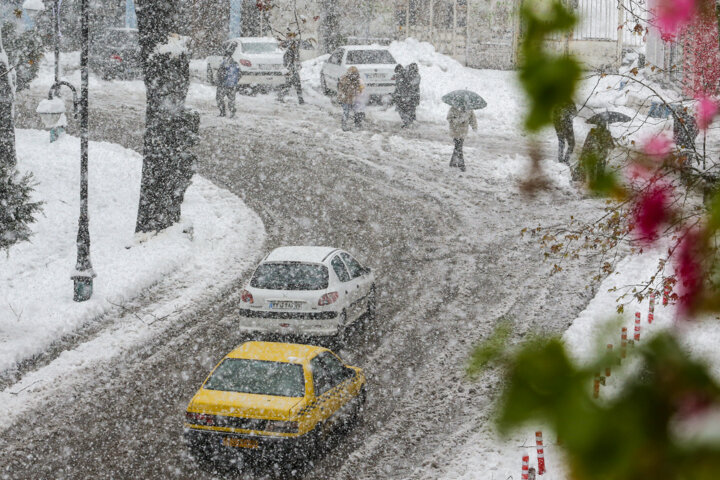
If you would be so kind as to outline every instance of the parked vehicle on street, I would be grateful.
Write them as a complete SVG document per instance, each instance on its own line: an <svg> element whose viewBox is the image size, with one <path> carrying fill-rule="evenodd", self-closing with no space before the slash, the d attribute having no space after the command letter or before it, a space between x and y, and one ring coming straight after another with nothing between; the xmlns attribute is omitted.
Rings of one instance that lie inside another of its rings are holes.
<svg viewBox="0 0 720 480"><path fill-rule="evenodd" d="M244 87L254 92L259 90L266 91L273 87L277 87L285 83L287 71L283 64L283 52L277 40L271 37L239 37L228 40L221 45L214 54L207 57L207 82L215 86L217 82L217 71L225 55L230 54L240 67L240 74L239 87Z"/></svg>
<svg viewBox="0 0 720 480"><path fill-rule="evenodd" d="M365 315L371 318L375 316L376 302L375 278L370 268L363 266L350 253L331 247L301 246L291 246L276 248L258 265L252 277L241 293L240 319L239 328L243 331L310 336L339 336L351 324Z"/></svg>
<svg viewBox="0 0 720 480"><path fill-rule="evenodd" d="M108 28L94 34L91 42L88 60L90 69L104 80L116 79L137 79L143 76L140 47L138 37L138 30L133 28Z"/></svg>
<svg viewBox="0 0 720 480"><path fill-rule="evenodd" d="M320 80L323 91L327 96L338 92L338 81L347 71L349 67L354 66L358 69L363 84L371 100L379 101L384 96L392 94L395 88L395 75L394 71L397 63L387 47L359 45L360 46L346 46L336 49L326 61L321 69Z"/></svg>
<svg viewBox="0 0 720 480"><path fill-rule="evenodd" d="M231 352L217 365L191 400L186 410L183 435L191 451L199 460L218 457L223 454L248 453L256 458L283 464L291 463L293 459L304 459L330 432L352 426L362 413L366 397L366 379L360 368L347 365L331 351L325 348L307 345L267 342L246 342Z"/></svg>

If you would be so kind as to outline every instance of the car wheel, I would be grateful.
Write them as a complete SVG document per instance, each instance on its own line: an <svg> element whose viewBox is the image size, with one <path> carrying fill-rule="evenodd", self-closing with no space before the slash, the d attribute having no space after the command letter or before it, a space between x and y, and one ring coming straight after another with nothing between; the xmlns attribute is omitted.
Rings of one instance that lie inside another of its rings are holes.
<svg viewBox="0 0 720 480"><path fill-rule="evenodd" d="M377 300L376 293L376 289L374 284L373 284L368 295L367 308L367 316L368 320L374 320L376 317Z"/></svg>
<svg viewBox="0 0 720 480"><path fill-rule="evenodd" d="M210 85L214 85L213 73L211 65L208 64L207 67L207 80Z"/></svg>
<svg viewBox="0 0 720 480"><path fill-rule="evenodd" d="M329 88L328 90L326 79L324 74L321 74L320 80L321 84L322 91L324 95L329 96L333 93L332 92Z"/></svg>

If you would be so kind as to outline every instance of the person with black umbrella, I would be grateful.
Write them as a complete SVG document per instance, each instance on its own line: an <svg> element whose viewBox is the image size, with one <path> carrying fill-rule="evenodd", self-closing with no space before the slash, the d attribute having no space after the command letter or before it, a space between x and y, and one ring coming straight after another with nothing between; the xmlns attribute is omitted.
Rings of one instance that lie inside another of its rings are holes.
<svg viewBox="0 0 720 480"><path fill-rule="evenodd" d="M597 178L600 173L604 171L610 154L615 144L614 140L608 126L611 123L622 123L631 121L630 117L619 112L611 112L607 111L593 116L586 120L586 123L595 125L588 134L585 140L580 156L580 160L576 169L573 173L573 179L579 179L585 176L591 178Z"/></svg>
<svg viewBox="0 0 720 480"><path fill-rule="evenodd" d="M450 163L450 167L458 167L463 173L466 169L464 159L463 149L464 141L467 135L470 125L476 132L478 128L477 120L473 110L483 108L488 104L477 94L467 90L457 90L447 94L442 97L442 101L450 106L447 118L454 143L454 149Z"/></svg>

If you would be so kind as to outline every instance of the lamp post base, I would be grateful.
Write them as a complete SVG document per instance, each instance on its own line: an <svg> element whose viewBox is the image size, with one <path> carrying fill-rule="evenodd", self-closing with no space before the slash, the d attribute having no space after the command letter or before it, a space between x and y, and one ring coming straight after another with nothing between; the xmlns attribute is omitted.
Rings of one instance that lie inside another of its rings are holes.
<svg viewBox="0 0 720 480"><path fill-rule="evenodd" d="M83 302L88 300L91 298L93 291L93 276L74 276L70 278L72 278L74 282L74 293L73 300L76 302Z"/></svg>

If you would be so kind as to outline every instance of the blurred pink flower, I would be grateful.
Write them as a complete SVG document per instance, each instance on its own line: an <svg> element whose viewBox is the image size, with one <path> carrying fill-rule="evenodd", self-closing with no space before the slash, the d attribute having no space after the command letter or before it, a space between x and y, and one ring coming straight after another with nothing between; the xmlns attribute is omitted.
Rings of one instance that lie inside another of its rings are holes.
<svg viewBox="0 0 720 480"><path fill-rule="evenodd" d="M655 0L653 1L657 24L660 30L663 40L672 40L679 32L684 27L692 21L696 8L695 0Z"/></svg>
<svg viewBox="0 0 720 480"><path fill-rule="evenodd" d="M698 126L701 130L706 130L712 122L714 118L717 114L719 109L717 102L706 96L703 96L698 99L697 114L696 118Z"/></svg>
<svg viewBox="0 0 720 480"><path fill-rule="evenodd" d="M648 155L661 159L668 155L672 149L673 142L669 136L663 134L653 136L644 146L644 152Z"/></svg>
<svg viewBox="0 0 720 480"><path fill-rule="evenodd" d="M671 191L670 186L655 184L650 186L647 190L641 193L637 199L634 211L634 220L635 230L638 235L638 240L643 243L650 244L656 241L659 236L659 229L666 223L669 218L669 205L671 197Z"/></svg>

